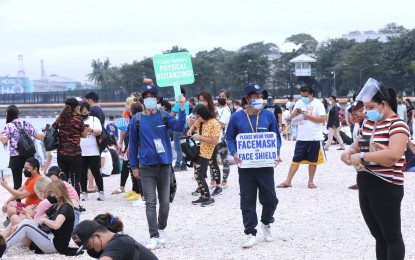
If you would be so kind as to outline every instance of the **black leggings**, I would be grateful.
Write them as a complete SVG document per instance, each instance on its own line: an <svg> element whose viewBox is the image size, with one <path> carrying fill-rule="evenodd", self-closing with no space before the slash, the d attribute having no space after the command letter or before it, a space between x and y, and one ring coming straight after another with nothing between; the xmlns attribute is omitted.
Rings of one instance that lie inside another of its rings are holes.
<svg viewBox="0 0 415 260"><path fill-rule="evenodd" d="M88 169L90 169L93 176L94 176L96 185L97 185L99 191L104 191L103 183L103 179L100 171L101 165L101 158L98 154L97 156L83 156L82 159L82 172L80 181L81 183L81 188L82 192L87 192L88 173Z"/></svg>
<svg viewBox="0 0 415 260"><path fill-rule="evenodd" d="M9 164L9 168L11 169L13 177L14 189L17 190L21 187L22 183L22 179L23 170L25 162L29 157L24 157L19 155L17 156L10 156Z"/></svg>
<svg viewBox="0 0 415 260"><path fill-rule="evenodd" d="M198 158L195 164L194 162L194 167L195 173L194 171L194 176L201 191L201 196L205 198L209 198L210 196L209 188L206 181L206 174L209 161L208 159L202 157L198 157Z"/></svg>
<svg viewBox="0 0 415 260"><path fill-rule="evenodd" d="M80 185L79 187L81 173L82 169L82 156L75 156L59 155L58 153L57 159L58 165L65 174L66 178L66 180L71 180L71 184L75 189L78 194L79 197L80 193Z"/></svg>
<svg viewBox="0 0 415 260"><path fill-rule="evenodd" d="M219 185L220 185L221 178L221 174L220 169L218 165L217 159L217 155L218 151L217 150L215 146L215 148L212 157L208 162L210 168L211 180L214 180L218 186Z"/></svg>
<svg viewBox="0 0 415 260"><path fill-rule="evenodd" d="M136 192L137 193L142 194L142 190L141 179L138 179L138 180L134 177L130 168L130 165L128 160L123 160L121 175L120 184L121 187L125 187L126 182L128 178L129 174L131 174L132 184L132 190Z"/></svg>
<svg viewBox="0 0 415 260"><path fill-rule="evenodd" d="M371 174L363 172L359 172L357 176L357 183L359 187L359 199L361 211L365 221L372 235L376 240L376 253L377 259L390 259L397 260L404 259L405 253L405 247L401 231L401 203L404 193L403 186L392 184L385 181Z"/></svg>

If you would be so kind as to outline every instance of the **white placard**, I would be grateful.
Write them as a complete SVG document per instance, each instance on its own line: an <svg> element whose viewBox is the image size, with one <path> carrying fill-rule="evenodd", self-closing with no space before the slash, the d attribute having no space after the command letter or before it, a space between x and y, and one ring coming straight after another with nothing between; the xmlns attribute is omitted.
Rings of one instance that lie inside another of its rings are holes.
<svg viewBox="0 0 415 260"><path fill-rule="evenodd" d="M238 156L242 161L239 165L239 167L244 168L275 167L275 160L277 157L277 137L275 132L261 132L259 133L242 133L237 135L236 140L236 145Z"/></svg>

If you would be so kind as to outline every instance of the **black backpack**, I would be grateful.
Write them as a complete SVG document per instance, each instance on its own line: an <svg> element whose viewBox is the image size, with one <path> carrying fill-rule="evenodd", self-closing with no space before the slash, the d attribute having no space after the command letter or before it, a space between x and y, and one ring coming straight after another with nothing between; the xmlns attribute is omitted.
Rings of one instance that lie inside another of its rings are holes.
<svg viewBox="0 0 415 260"><path fill-rule="evenodd" d="M188 167L193 167L193 163L196 162L199 156L200 152L200 146L189 136L185 136L187 137L180 138L185 142L181 143L181 147L184 158ZM201 136L203 123L201 123L200 125L199 132L199 136L200 134Z"/></svg>
<svg viewBox="0 0 415 260"><path fill-rule="evenodd" d="M55 124L50 127L48 127L45 131L45 136L43 142L46 151L52 151L58 148L60 142L59 137L59 133L57 129Z"/></svg>
<svg viewBox="0 0 415 260"><path fill-rule="evenodd" d="M100 135L96 137L97 144L99 149L99 153L101 154L109 144L110 140L110 137L104 126L101 124L101 126L102 130ZM94 119L93 117L93 121L94 123ZM101 123L101 121L99 122Z"/></svg>
<svg viewBox="0 0 415 260"><path fill-rule="evenodd" d="M36 152L35 144L34 143L30 136L29 137L25 131L25 121L23 121L23 128L18 126L14 121L13 123L19 131L20 133L20 137L17 143L17 150L21 156L26 157L33 157Z"/></svg>

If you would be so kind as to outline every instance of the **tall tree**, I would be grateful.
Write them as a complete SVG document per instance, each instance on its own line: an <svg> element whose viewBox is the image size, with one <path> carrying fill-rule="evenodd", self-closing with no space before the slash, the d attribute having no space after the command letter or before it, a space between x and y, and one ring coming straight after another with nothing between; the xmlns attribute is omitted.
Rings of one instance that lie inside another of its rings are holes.
<svg viewBox="0 0 415 260"><path fill-rule="evenodd" d="M401 33L408 32L408 29L401 25L397 25L396 23L388 23L390 24L386 24L385 27L379 30L379 33L390 34Z"/></svg>
<svg viewBox="0 0 415 260"><path fill-rule="evenodd" d="M300 33L300 34L291 35L290 37L286 38L285 42L291 42L297 45L302 44L300 48L297 51L298 53L303 54L314 54L316 50L318 43L318 41L312 36L308 34L304 33Z"/></svg>

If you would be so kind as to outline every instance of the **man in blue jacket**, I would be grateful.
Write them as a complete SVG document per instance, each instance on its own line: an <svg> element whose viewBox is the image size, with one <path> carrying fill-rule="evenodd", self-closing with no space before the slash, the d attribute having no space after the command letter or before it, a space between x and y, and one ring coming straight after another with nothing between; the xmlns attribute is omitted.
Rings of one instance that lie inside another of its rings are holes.
<svg viewBox="0 0 415 260"><path fill-rule="evenodd" d="M145 246L149 249L153 250L157 248L166 241L165 227L166 229L169 211L170 179L172 159L173 158L168 129L181 132L184 130L186 117L184 109L185 98L181 94L179 100L180 109L178 119L175 118L169 114L165 112L166 124L161 111L157 110L157 105L162 99L158 94L158 88L153 85L142 86L141 94L143 99L144 109L139 124L137 124L136 119L139 114L134 115L130 121L129 132L129 156L130 164L134 177L141 178L146 205L146 213L150 236L150 242ZM159 199L159 214L158 219L156 210L157 202L156 189Z"/></svg>
<svg viewBox="0 0 415 260"><path fill-rule="evenodd" d="M240 190L240 205L242 212L244 228L244 232L247 236L246 240L241 246L244 248L250 248L256 244L256 238L258 219L256 212L257 193L259 195L259 201L262 206L262 211L261 220L264 239L267 243L273 241L270 224L274 222L274 215L278 202L274 186L274 167L246 168L242 168L238 167ZM244 90L244 97L241 102L248 105L247 109L236 112L231 116L226 133L226 141L231 155L233 156L236 163L242 163L237 151L236 140L237 135L241 133L274 132L277 134L277 155L276 162L279 163L279 152L281 145L281 140L275 116L271 111L262 109L263 101L268 96L268 92L255 83L249 83Z"/></svg>

